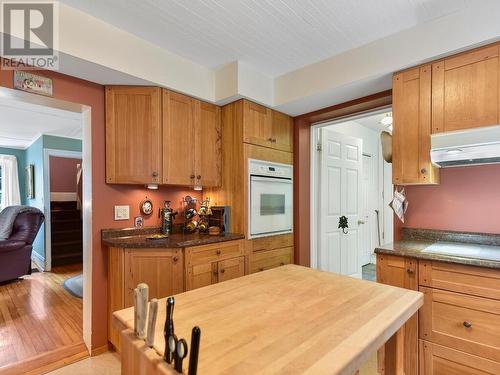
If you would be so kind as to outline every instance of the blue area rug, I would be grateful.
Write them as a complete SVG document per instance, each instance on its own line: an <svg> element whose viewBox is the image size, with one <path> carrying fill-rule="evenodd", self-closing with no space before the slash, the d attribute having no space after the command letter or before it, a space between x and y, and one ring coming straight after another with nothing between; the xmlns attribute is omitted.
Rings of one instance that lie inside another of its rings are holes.
<svg viewBox="0 0 500 375"><path fill-rule="evenodd" d="M71 294L76 297L81 298L83 298L83 274L82 274L75 276L68 279L64 281L63 285L66 290Z"/></svg>

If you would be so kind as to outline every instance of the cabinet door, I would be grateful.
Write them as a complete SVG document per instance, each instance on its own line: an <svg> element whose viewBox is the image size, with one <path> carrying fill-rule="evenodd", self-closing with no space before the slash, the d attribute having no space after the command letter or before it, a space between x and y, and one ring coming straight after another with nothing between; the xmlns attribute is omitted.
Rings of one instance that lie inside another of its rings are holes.
<svg viewBox="0 0 500 375"><path fill-rule="evenodd" d="M414 290L418 290L418 265L417 260L401 257L382 255L377 255L377 282L398 287ZM418 375L418 315L414 314L401 329L404 337L404 367L406 375ZM386 358L391 358L396 355L395 352L396 348L392 338L385 344L385 348L379 351L379 372L391 374L391 369L386 368Z"/></svg>
<svg viewBox="0 0 500 375"><path fill-rule="evenodd" d="M134 87L108 86L105 91L106 103L106 183L125 183L134 184L161 183L161 154L162 150L161 139L161 92L159 88L149 87Z"/></svg>
<svg viewBox="0 0 500 375"><path fill-rule="evenodd" d="M430 160L431 107L431 66L427 65L395 74L393 78L393 116L394 120L393 131L393 181L394 185L415 184L431 184L439 182L438 170L434 168Z"/></svg>
<svg viewBox="0 0 500 375"><path fill-rule="evenodd" d="M205 187L217 187L221 185L222 171L221 173L222 155L221 144L222 140L221 125L221 108L215 105L198 101L196 104L197 112L199 112L199 121L195 125L195 140L194 144L195 152L195 166L196 184Z"/></svg>
<svg viewBox="0 0 500 375"><path fill-rule="evenodd" d="M125 295L125 307L129 307L133 305L134 301L133 296L133 291L139 283L146 283L149 287L149 299L154 298L163 298L175 294L184 292L183 256L181 250L175 250L173 251L165 249L160 250L150 249L131 249L126 251L124 269Z"/></svg>
<svg viewBox="0 0 500 375"><path fill-rule="evenodd" d="M293 150L293 120L291 117L276 111L273 111L272 126L272 141L273 145L272 147L283 151L292 152Z"/></svg>
<svg viewBox="0 0 500 375"><path fill-rule="evenodd" d="M420 340L420 375L493 375L500 374L500 363L452 349L426 341Z"/></svg>
<svg viewBox="0 0 500 375"><path fill-rule="evenodd" d="M187 290L191 290L206 286L217 283L217 279L218 271L217 262L212 263L207 263L195 265L188 267L187 274Z"/></svg>
<svg viewBox="0 0 500 375"><path fill-rule="evenodd" d="M163 184L182 185L188 186L195 184L194 163L195 148L196 146L194 136L195 112L195 100L189 97L166 90L163 90Z"/></svg>
<svg viewBox="0 0 500 375"><path fill-rule="evenodd" d="M432 127L433 133L437 133L499 124L499 45L493 45L446 59L432 64Z"/></svg>
<svg viewBox="0 0 500 375"><path fill-rule="evenodd" d="M222 282L225 281L244 276L245 274L245 257L241 256L241 257L234 258L218 262L218 282Z"/></svg>
<svg viewBox="0 0 500 375"><path fill-rule="evenodd" d="M268 147L273 147L272 120L272 110L265 107L243 99L243 142Z"/></svg>

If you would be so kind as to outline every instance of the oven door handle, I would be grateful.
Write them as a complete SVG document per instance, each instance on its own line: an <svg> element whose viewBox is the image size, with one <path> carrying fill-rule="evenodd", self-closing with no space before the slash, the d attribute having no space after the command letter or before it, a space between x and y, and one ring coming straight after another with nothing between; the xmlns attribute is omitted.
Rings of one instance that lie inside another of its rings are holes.
<svg viewBox="0 0 500 375"><path fill-rule="evenodd" d="M279 183L292 184L292 179L288 178L276 177L265 177L261 176L251 175L250 178L251 181L257 181L266 182Z"/></svg>

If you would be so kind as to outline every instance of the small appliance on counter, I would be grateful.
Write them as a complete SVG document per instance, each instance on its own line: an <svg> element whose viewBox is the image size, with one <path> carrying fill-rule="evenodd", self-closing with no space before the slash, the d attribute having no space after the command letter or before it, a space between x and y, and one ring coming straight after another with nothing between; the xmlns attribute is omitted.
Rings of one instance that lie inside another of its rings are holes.
<svg viewBox="0 0 500 375"><path fill-rule="evenodd" d="M212 214L209 218L208 222L209 228L215 227L219 227L219 232L215 234L224 233L228 233L231 231L230 224L230 206L212 206L211 209ZM215 229L211 230L215 233Z"/></svg>

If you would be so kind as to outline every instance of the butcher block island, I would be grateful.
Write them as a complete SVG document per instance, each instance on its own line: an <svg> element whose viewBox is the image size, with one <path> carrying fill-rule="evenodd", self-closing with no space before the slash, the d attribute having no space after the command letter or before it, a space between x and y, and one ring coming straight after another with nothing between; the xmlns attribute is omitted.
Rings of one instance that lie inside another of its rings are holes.
<svg viewBox="0 0 500 375"><path fill-rule="evenodd" d="M403 374L401 355L403 338L399 329L423 305L423 294L418 292L351 278L294 265L280 267L175 295L174 325L176 337L185 339L190 344L192 327L197 326L201 327L201 341L197 374L201 375L230 374L354 374L373 353L389 340L386 351L391 350L393 355L386 355L386 374ZM147 348L144 341L135 338L133 307L113 313L113 325L122 335L122 374L176 374L175 370L162 360L165 344L163 330L166 317L166 299L160 299L159 304L154 345L152 349ZM183 371L187 374L187 359Z"/></svg>

